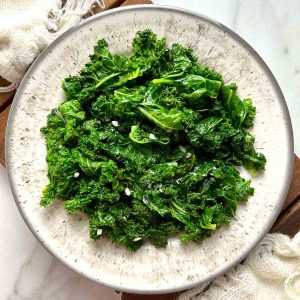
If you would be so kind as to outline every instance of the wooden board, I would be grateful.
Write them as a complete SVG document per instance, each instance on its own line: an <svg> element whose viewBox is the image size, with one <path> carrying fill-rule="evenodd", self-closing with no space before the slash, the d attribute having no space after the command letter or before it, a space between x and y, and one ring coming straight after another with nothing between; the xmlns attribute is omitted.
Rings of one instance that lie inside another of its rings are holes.
<svg viewBox="0 0 300 300"><path fill-rule="evenodd" d="M11 91L11 92L4 93L0 93L0 163L4 165L4 155L5 133L8 116L11 102L12 102L15 91ZM0 77L0 86L6 86L10 84L4 79Z"/></svg>
<svg viewBox="0 0 300 300"><path fill-rule="evenodd" d="M279 232L288 235L293 236L300 231L300 197L295 201L294 200L293 205L289 206L287 209L283 211L275 223L271 230L271 232Z"/></svg>
<svg viewBox="0 0 300 300"><path fill-rule="evenodd" d="M10 106L7 106L0 114L0 162L3 166L4 165L5 147L5 133L8 116L9 114Z"/></svg>
<svg viewBox="0 0 300 300"><path fill-rule="evenodd" d="M106 10L121 6L124 1L125 0L104 0L105 7L104 9L96 5L92 10L92 13L95 14L96 14L104 10Z"/></svg>
<svg viewBox="0 0 300 300"><path fill-rule="evenodd" d="M0 112L1 112L10 104L15 93L15 91L11 91L11 92L4 93L0 93ZM0 84L1 88L2 86L4 87L10 84L4 79L0 77Z"/></svg>
<svg viewBox="0 0 300 300"><path fill-rule="evenodd" d="M284 210L290 206L295 201L299 198L300 198L300 160L295 154L294 159L294 165L291 183L289 189L289 191L287 195L286 200L284 204L283 209ZM300 214L299 217L300 219Z"/></svg>
<svg viewBox="0 0 300 300"><path fill-rule="evenodd" d="M123 2L122 6L127 5L142 4L151 4L152 2L148 0L127 0Z"/></svg>
<svg viewBox="0 0 300 300"><path fill-rule="evenodd" d="M135 294L125 293L123 293L122 296L122 300L173 300L175 299L177 294L180 294L178 293L172 293L156 295Z"/></svg>

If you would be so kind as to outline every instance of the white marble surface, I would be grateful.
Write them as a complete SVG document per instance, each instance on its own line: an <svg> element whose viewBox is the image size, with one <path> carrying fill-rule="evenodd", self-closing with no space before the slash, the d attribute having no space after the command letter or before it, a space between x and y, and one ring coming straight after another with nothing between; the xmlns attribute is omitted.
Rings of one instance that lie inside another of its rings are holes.
<svg viewBox="0 0 300 300"><path fill-rule="evenodd" d="M199 12L217 20L226 25L238 33L254 47L267 63L273 72L279 83L287 100L293 123L295 139L295 152L300 154L300 97L300 87L300 0L229 0L225 1L213 0L155 0L156 3L182 6ZM121 299L120 295L108 288L103 287L89 281L73 273L48 254L32 235L24 223L17 209L9 188L4 168L0 165L0 198L1 202L0 219L0 282L0 299L21 300L25 299L42 300L65 300L69 299L76 300L96 300L109 299L114 300Z"/></svg>

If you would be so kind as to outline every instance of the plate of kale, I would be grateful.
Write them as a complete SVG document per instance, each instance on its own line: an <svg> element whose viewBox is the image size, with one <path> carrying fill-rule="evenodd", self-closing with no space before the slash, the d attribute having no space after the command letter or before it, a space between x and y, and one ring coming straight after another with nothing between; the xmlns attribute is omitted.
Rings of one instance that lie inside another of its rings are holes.
<svg viewBox="0 0 300 300"><path fill-rule="evenodd" d="M91 279L118 289L136 292L166 292L185 289L221 274L244 258L269 229L279 212L285 196L290 178L292 155L292 137L290 121L284 98L276 81L264 62L246 42L223 26L196 14L172 8L153 6L138 6L114 10L94 17L65 33L46 49L29 70L18 91L11 113L7 134L7 149L6 156L10 181L20 211L32 231L49 251L72 269Z"/></svg>

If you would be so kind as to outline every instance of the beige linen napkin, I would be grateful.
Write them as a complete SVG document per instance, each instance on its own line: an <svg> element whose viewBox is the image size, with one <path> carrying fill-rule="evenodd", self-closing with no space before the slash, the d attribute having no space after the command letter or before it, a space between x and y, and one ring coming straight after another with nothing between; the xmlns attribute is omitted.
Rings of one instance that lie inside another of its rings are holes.
<svg viewBox="0 0 300 300"><path fill-rule="evenodd" d="M243 264L240 264L223 276L216 279L210 284L203 285L188 291L179 296L179 300L269 300L287 300L289 299L300 300L300 232L292 239L285 235L277 233L271 234L267 234L260 244L253 250Z"/></svg>
<svg viewBox="0 0 300 300"><path fill-rule="evenodd" d="M15 88L21 80L29 66L43 49L57 37L69 28L80 21L92 8L96 4L104 8L103 0L68 0L64 1L58 0L2 0L0 3L0 76L12 83L9 87L1 88L0 92L6 92Z"/></svg>

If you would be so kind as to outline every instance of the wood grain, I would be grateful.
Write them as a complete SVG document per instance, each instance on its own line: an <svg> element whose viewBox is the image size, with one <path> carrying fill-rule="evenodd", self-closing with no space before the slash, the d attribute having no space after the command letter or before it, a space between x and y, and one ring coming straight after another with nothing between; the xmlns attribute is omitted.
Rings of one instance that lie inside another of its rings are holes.
<svg viewBox="0 0 300 300"><path fill-rule="evenodd" d="M4 161L5 153L5 133L8 116L9 114L10 106L7 106L5 110L0 113L0 162L3 166L5 163L5 159Z"/></svg>
<svg viewBox="0 0 300 300"><path fill-rule="evenodd" d="M4 93L0 93L0 112L4 110L12 101L12 99L15 93L15 91L11 91L11 92ZM4 78L0 77L0 85L1 87L7 86L10 84Z"/></svg>
<svg viewBox="0 0 300 300"><path fill-rule="evenodd" d="M106 10L120 6L125 0L106 0L104 1L105 5L105 10Z"/></svg>
<svg viewBox="0 0 300 300"><path fill-rule="evenodd" d="M289 189L288 196L287 194L286 200L284 204L283 209L284 210L292 204L298 198L300 198L300 160L295 154L294 159L294 166L293 170L291 183ZM299 220L300 218L300 213L299 215Z"/></svg>
<svg viewBox="0 0 300 300"><path fill-rule="evenodd" d="M271 232L279 232L290 236L294 236L300 229L300 197L294 201L293 205L289 206L279 217L275 223L271 230Z"/></svg>
<svg viewBox="0 0 300 300"><path fill-rule="evenodd" d="M140 4L151 4L152 2L148 0L126 0L121 6L129 5Z"/></svg>
<svg viewBox="0 0 300 300"><path fill-rule="evenodd" d="M99 6L100 5L95 5L92 10L92 13L95 14L96 14L102 11L114 8L119 6L126 0L105 0L104 3L105 4L105 8L104 9Z"/></svg>

